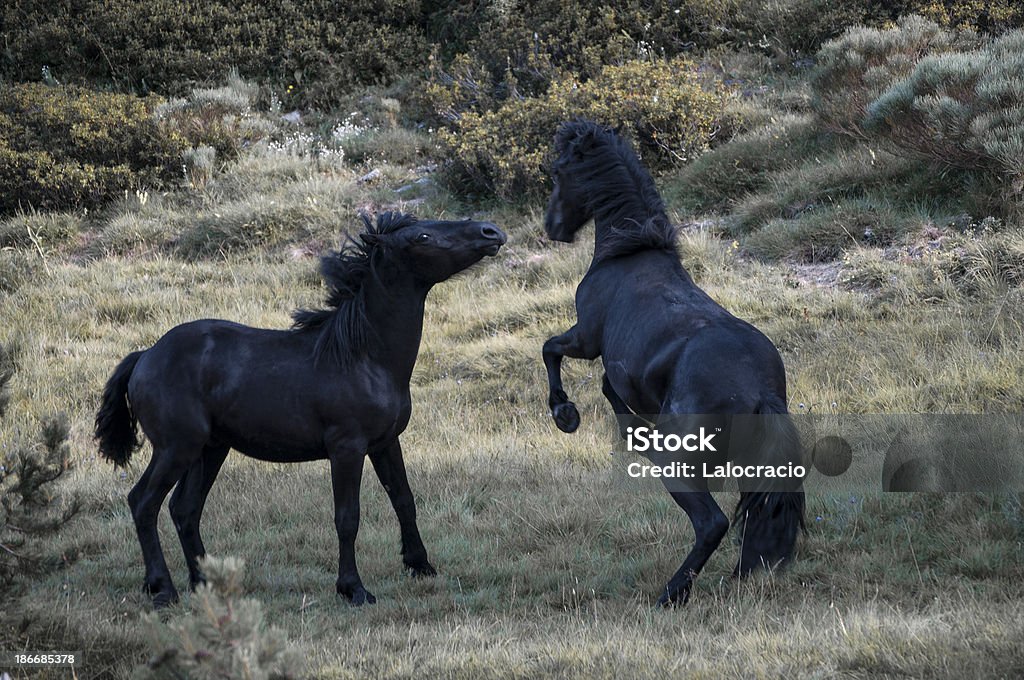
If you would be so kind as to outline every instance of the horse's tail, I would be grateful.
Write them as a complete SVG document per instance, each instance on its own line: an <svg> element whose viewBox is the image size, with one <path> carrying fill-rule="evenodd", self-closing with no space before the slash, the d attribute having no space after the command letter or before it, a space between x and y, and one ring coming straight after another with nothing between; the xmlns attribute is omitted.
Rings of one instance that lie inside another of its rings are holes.
<svg viewBox="0 0 1024 680"><path fill-rule="evenodd" d="M117 466L126 466L133 452L139 445L136 429L137 421L128 401L128 382L143 351L136 351L126 356L115 369L104 389L101 407L97 414L95 422L95 438L99 440L99 448L102 456L111 461Z"/></svg>
<svg viewBox="0 0 1024 680"><path fill-rule="evenodd" d="M736 573L741 576L759 567L775 568L791 560L798 534L804 527L805 498L799 484L793 483L794 491L767 490L742 492L734 514L734 523L738 530L741 542L741 554ZM801 444L797 430L783 402L775 396L761 405L759 413L768 417L761 418L760 445L757 460L769 465L802 464Z"/></svg>

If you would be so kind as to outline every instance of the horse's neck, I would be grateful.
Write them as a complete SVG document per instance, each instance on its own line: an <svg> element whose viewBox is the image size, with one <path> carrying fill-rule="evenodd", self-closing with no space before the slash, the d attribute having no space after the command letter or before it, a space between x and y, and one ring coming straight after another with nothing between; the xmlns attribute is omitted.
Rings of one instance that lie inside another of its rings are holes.
<svg viewBox="0 0 1024 680"><path fill-rule="evenodd" d="M604 249L603 244L611 234L613 229L619 231L628 231L632 229L641 229L647 222L657 219L663 219L667 221L667 216L663 212L647 210L641 206L625 205L617 210L608 210L594 217L594 225L595 243L594 254L595 260L600 259Z"/></svg>
<svg viewBox="0 0 1024 680"><path fill-rule="evenodd" d="M426 296L430 287L410 280L398 279L381 284L376 282L368 287L365 308L368 327L368 348L370 356L387 365L402 381L410 377L416 360L421 340Z"/></svg>

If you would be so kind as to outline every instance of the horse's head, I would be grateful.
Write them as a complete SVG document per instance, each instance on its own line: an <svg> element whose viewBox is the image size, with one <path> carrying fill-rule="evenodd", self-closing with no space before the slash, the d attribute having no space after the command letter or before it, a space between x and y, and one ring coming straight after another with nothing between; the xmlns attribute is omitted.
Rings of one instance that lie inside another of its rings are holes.
<svg viewBox="0 0 1024 680"><path fill-rule="evenodd" d="M555 150L557 157L550 168L554 186L548 205L545 220L545 230L549 238L556 241L573 242L576 232L594 216L587 193L581 185L580 176L581 166L596 143L598 134L606 131L595 124L585 121L575 121L562 124L555 138Z"/></svg>
<svg viewBox="0 0 1024 680"><path fill-rule="evenodd" d="M403 225L386 233L365 233L360 236L365 243L379 243L397 263L420 279L431 284L443 281L474 264L486 256L494 256L507 239L506 235L493 224L486 222L466 221L422 221L406 218Z"/></svg>

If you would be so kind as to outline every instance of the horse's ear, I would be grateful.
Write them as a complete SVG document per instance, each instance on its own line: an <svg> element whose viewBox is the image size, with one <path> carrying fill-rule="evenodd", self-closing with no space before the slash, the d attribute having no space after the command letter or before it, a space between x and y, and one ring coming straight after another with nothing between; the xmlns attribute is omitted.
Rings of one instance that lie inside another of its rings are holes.
<svg viewBox="0 0 1024 680"><path fill-rule="evenodd" d="M381 234L370 232L366 232L359 235L360 240L367 246L372 246L377 244L381 241L383 237Z"/></svg>

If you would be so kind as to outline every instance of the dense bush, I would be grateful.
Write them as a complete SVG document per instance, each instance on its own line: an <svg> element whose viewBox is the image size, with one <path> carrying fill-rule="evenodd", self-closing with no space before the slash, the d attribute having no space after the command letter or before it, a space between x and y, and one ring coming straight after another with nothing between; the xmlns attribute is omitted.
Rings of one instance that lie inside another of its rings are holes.
<svg viewBox="0 0 1024 680"><path fill-rule="evenodd" d="M156 99L89 91L76 87L51 87L41 84L23 84L0 89L0 215L20 209L71 209L98 205L127 189L158 184L181 173L181 155L186 146L185 139L161 129L151 114Z"/></svg>
<svg viewBox="0 0 1024 680"><path fill-rule="evenodd" d="M449 46L449 52L456 50L463 58L454 60L453 76L471 89L481 89L501 101L516 91L526 96L542 94L552 82L571 74L584 81L597 75L606 65L620 65L633 59L672 56L695 46L710 46L723 38L728 7L712 0L687 0L680 2L630 0L608 3L566 3L559 0L541 0L536 2L495 2L453 7L445 22L434 30L457 38ZM473 62L468 74L464 68L467 61Z"/></svg>
<svg viewBox="0 0 1024 680"><path fill-rule="evenodd" d="M822 125L830 131L862 140L869 137L863 126L868 105L893 83L913 70L917 62L926 54L938 54L974 44L976 38L971 34L957 34L919 16L908 16L900 20L897 26L885 30L863 27L852 28L839 38L825 44L817 54L817 67L811 78L812 106Z"/></svg>
<svg viewBox="0 0 1024 680"><path fill-rule="evenodd" d="M937 167L991 175L1000 188L1002 208L1010 212L1019 209L1024 183L1024 31L1012 31L976 50L965 52L931 54L921 59L906 77L894 83L869 106L865 123L867 128L884 136L904 152L923 158Z"/></svg>
<svg viewBox="0 0 1024 680"><path fill-rule="evenodd" d="M588 118L610 126L620 126L631 137L649 166L658 169L693 158L707 148L721 125L723 91L704 89L692 62L678 58L672 60L634 61L621 66L608 66L584 84L571 77L556 81L544 96L511 99L494 111L463 113L455 122L453 131L442 131L440 137L448 163L447 178L458 190L493 193L506 199L538 194L544 187L546 167L554 134L560 122L576 117Z"/></svg>
<svg viewBox="0 0 1024 680"><path fill-rule="evenodd" d="M894 2L883 2L876 0L872 4L888 7L890 11L900 15L912 13L917 13L947 26L958 28L965 28L995 34L1024 26L1024 6L1017 0L906 0Z"/></svg>
<svg viewBox="0 0 1024 680"><path fill-rule="evenodd" d="M121 87L181 96L196 85L214 81L236 66L243 76L278 82L294 104L330 104L353 86L393 79L425 65L431 51L420 29L423 13L419 0L328 2L317 0L269 3L246 0L215 0L183 3L179 0L74 0L8 0L0 12L0 36L5 48L0 60L4 75L17 81L36 80L45 65L59 81L114 82Z"/></svg>

